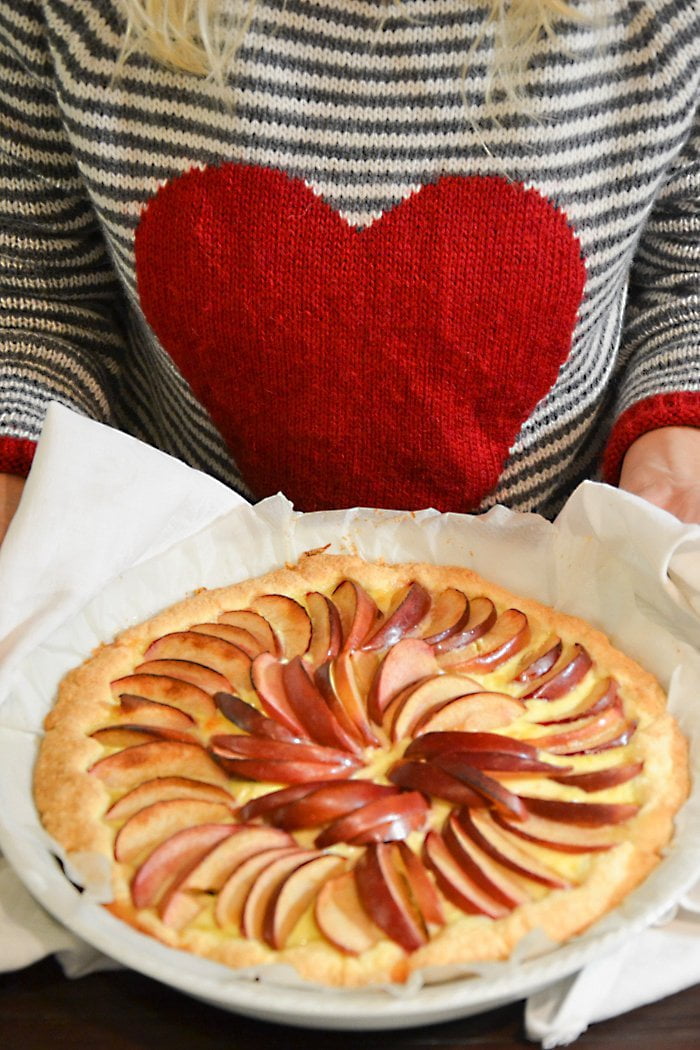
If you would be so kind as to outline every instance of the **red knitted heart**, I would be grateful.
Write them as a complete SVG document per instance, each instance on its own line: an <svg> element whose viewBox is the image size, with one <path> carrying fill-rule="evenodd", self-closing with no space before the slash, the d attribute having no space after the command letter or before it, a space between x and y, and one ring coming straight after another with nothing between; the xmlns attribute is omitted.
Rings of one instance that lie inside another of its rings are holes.
<svg viewBox="0 0 700 1050"><path fill-rule="evenodd" d="M148 204L136 233L137 283L148 322L220 429L251 489L260 497L282 490L302 509L355 505L471 510L494 487L520 427L552 385L569 350L584 283L584 269L577 240L563 215L537 192L495 177L445 177L422 188L362 231L353 227L303 183L275 170L230 164L186 173L163 187Z"/></svg>

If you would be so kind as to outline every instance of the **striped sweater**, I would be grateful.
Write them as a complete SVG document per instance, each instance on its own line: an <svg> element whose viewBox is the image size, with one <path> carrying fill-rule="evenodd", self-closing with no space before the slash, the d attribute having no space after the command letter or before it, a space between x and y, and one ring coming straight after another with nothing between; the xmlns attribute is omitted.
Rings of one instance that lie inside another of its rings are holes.
<svg viewBox="0 0 700 1050"><path fill-rule="evenodd" d="M498 503L553 516L577 482L590 476L615 482L625 450L641 432L671 423L700 426L700 137L694 121L700 71L698 0L607 0L605 24L588 20L562 25L556 43L543 39L528 71L523 103L487 88L493 43L480 0L407 0L380 25L378 0L262 0L226 86L165 68L138 53L119 71L124 26L116 0L0 0L2 394L0 398L0 470L26 473L49 399L132 433L257 499L281 489L302 509L357 505L480 511ZM597 10L591 0L579 0L583 15Z"/></svg>

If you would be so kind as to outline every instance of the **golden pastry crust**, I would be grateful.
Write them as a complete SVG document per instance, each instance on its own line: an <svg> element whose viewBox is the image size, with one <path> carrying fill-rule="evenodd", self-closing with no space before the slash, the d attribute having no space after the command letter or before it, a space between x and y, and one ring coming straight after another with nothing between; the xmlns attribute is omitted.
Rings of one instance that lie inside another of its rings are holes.
<svg viewBox="0 0 700 1050"><path fill-rule="evenodd" d="M237 968L286 961L307 979L341 987L403 980L415 970L507 958L529 930L542 929L555 941L565 942L618 904L653 868L673 834L673 818L688 793L687 749L657 682L591 625L495 586L467 569L421 564L392 565L314 551L293 565L242 583L196 594L122 634L65 677L50 715L35 772L35 801L45 828L69 855L89 851L107 858L113 870L113 914L164 942ZM278 898L286 881L255 891L263 904L220 905L234 867L209 886L188 875L207 852L234 838L241 825L281 835L269 857L292 874L322 854L317 881L294 889L297 911L284 921ZM345 783L367 781L419 808L401 816L402 831L379 821L333 839L340 811L295 827L288 814L240 810L253 800L297 784L299 793L334 778ZM324 694L336 728L310 718L298 743L276 740L233 722L212 695L231 692L284 729L285 714L274 707L281 667L306 667L316 695ZM178 854L180 868L166 868L150 898L144 868L163 843L190 827L200 827L206 846ZM520 745L545 766L493 768L493 737ZM356 646L347 644L353 621L349 582L377 607ZM460 686L421 707L416 689L432 678ZM271 653L262 634L249 639L234 632L259 626L256 616L271 626L279 649ZM189 663L209 666L209 679L187 679L172 687L174 673ZM294 620L268 602L271 595L292 599L307 615ZM391 652L401 652L404 667L379 683L380 669ZM361 911L362 933L346 932L347 900ZM341 633L326 645L328 598ZM295 746L306 763L307 779L287 761ZM467 604L460 631L448 619L463 597ZM383 909L373 902L378 878L391 899ZM406 847L421 867L415 883L406 864ZM206 633L229 619L227 638ZM398 606L403 628L386 633ZM352 687L338 683L349 666ZM272 768L291 775L270 781ZM235 750L252 737L252 752ZM459 785L443 791L445 775ZM315 767L319 747L327 764Z"/></svg>

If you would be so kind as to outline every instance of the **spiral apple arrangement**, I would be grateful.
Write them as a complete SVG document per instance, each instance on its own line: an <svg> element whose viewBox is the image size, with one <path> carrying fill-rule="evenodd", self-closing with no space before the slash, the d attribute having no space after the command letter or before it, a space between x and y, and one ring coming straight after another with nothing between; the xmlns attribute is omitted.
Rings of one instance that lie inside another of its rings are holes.
<svg viewBox="0 0 700 1050"><path fill-rule="evenodd" d="M327 594L310 590L301 601L284 594L261 594L246 608L222 612L217 619L161 636L151 643L133 672L112 681L113 717L90 734L107 751L88 770L110 791L104 819L114 832L114 859L130 870L130 893L135 909L150 909L173 931L205 920L226 932L282 949L295 939L302 916L312 914L316 932L344 954L359 955L387 937L409 954L424 945L447 923L451 910L499 919L531 899L576 885L576 866L561 859L609 850L621 840L621 829L640 809L637 801L601 801L588 797L638 778L644 766L625 749L636 731L614 678L600 674L584 645L554 636L516 607L499 611L491 598L448 587L435 594L415 580L379 605L367 588L345 578Z"/></svg>

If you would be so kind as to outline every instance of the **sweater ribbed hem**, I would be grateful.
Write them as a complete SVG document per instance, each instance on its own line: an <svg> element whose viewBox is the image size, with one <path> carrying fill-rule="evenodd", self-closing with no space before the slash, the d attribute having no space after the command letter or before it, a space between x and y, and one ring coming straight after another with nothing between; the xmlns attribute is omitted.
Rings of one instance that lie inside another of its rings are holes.
<svg viewBox="0 0 700 1050"><path fill-rule="evenodd" d="M648 431L671 426L685 426L700 427L700 392L679 392L671 394L658 394L635 404L625 411L617 421L607 445L603 461L603 480L613 485L618 484L624 457L632 443Z"/></svg>
<svg viewBox="0 0 700 1050"><path fill-rule="evenodd" d="M36 443L28 439L6 437L0 437L0 472L24 477L28 475L33 459L36 448Z"/></svg>

